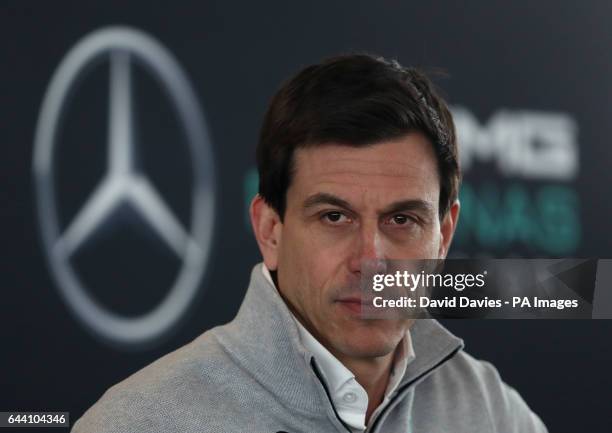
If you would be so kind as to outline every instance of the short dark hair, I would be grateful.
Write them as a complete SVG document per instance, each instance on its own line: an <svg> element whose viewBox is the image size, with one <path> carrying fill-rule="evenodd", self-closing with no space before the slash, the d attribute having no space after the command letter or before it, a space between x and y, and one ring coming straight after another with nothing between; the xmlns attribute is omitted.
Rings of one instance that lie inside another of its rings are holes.
<svg viewBox="0 0 612 433"><path fill-rule="evenodd" d="M272 99L264 119L256 152L259 175L259 193L270 206L274 208L282 220L286 206L286 193L290 185L294 167L293 156L296 149L315 146L333 142L357 147L366 146L401 137L411 132L421 132L431 141L437 159L440 181L440 219L444 216L457 197L461 176L459 167L455 127L446 102L440 97L428 77L414 68L405 68L396 61L365 54L352 54L330 58L320 63L306 67L282 85Z"/></svg>

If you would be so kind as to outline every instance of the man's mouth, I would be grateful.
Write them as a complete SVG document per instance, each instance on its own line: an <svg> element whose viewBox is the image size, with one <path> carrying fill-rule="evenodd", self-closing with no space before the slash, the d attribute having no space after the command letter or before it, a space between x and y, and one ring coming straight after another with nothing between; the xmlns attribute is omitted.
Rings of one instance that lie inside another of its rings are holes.
<svg viewBox="0 0 612 433"><path fill-rule="evenodd" d="M366 309L372 306L372 299L369 299L358 296L346 296L348 297L343 297L336 300L339 305L347 309L353 313L360 314Z"/></svg>

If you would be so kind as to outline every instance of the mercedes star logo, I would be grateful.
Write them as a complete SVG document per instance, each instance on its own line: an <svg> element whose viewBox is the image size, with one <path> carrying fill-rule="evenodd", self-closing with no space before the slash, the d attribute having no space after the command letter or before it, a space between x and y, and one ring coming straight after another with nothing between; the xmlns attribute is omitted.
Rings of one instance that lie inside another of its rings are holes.
<svg viewBox="0 0 612 433"><path fill-rule="evenodd" d="M172 328L192 304L208 260L213 236L215 196L212 146L202 112L190 82L173 56L154 39L138 30L121 27L113 27L96 31L87 36L68 52L53 75L42 104L36 132L33 166L39 223L46 257L57 287L70 309L87 328L106 341L124 346L135 346L156 342ZM125 317L108 310L93 298L69 262L72 255L106 225L121 206L130 206L159 236L182 262L180 271L164 299L152 310L138 317ZM108 121L108 160L106 174L69 224L62 229L59 224L54 179L53 157L68 97L76 82L87 68L101 58L108 60L110 67ZM135 163L131 66L136 59L165 89L188 140L194 180L192 196L191 227L184 227L150 181Z"/></svg>

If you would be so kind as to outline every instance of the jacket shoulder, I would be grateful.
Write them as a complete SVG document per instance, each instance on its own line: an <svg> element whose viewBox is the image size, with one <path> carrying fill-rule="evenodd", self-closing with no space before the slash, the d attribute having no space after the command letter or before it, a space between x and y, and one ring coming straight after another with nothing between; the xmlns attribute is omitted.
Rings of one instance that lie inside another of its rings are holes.
<svg viewBox="0 0 612 433"><path fill-rule="evenodd" d="M520 433L546 433L547 429L541 420L529 407L516 390L504 382L496 368L489 362L477 359L461 349L454 358L445 364L434 374L429 378L436 384L435 388L442 391L453 400L450 409L465 413L474 412L475 407L480 414L489 418L491 426L491 431L497 432Z"/></svg>
<svg viewBox="0 0 612 433"><path fill-rule="evenodd" d="M235 376L238 368L229 359L222 346L217 342L213 329L203 334L190 343L158 359L107 390L95 404L75 423L72 433L122 433L190 431L190 425L194 415L193 408L197 407L199 411L213 411L218 401L216 397L223 388L222 378ZM206 417L206 413L200 413L199 418Z"/></svg>

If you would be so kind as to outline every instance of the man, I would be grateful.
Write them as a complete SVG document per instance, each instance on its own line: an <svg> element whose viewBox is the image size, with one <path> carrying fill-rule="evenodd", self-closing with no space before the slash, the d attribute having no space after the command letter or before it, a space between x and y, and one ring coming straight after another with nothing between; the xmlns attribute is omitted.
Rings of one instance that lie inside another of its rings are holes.
<svg viewBox="0 0 612 433"><path fill-rule="evenodd" d="M449 109L423 74L393 62L365 55L347 55L305 68L276 92L265 118L257 151L261 187L250 208L251 223L264 261L252 270L250 286L237 316L231 323L210 330L186 346L158 360L111 389L75 424L74 432L392 432L546 432L546 428L515 391L503 383L493 367L464 353L462 342L433 319L366 319L361 316L360 280L364 262L375 260L446 257L459 216L458 190L460 179L455 132Z"/></svg>

